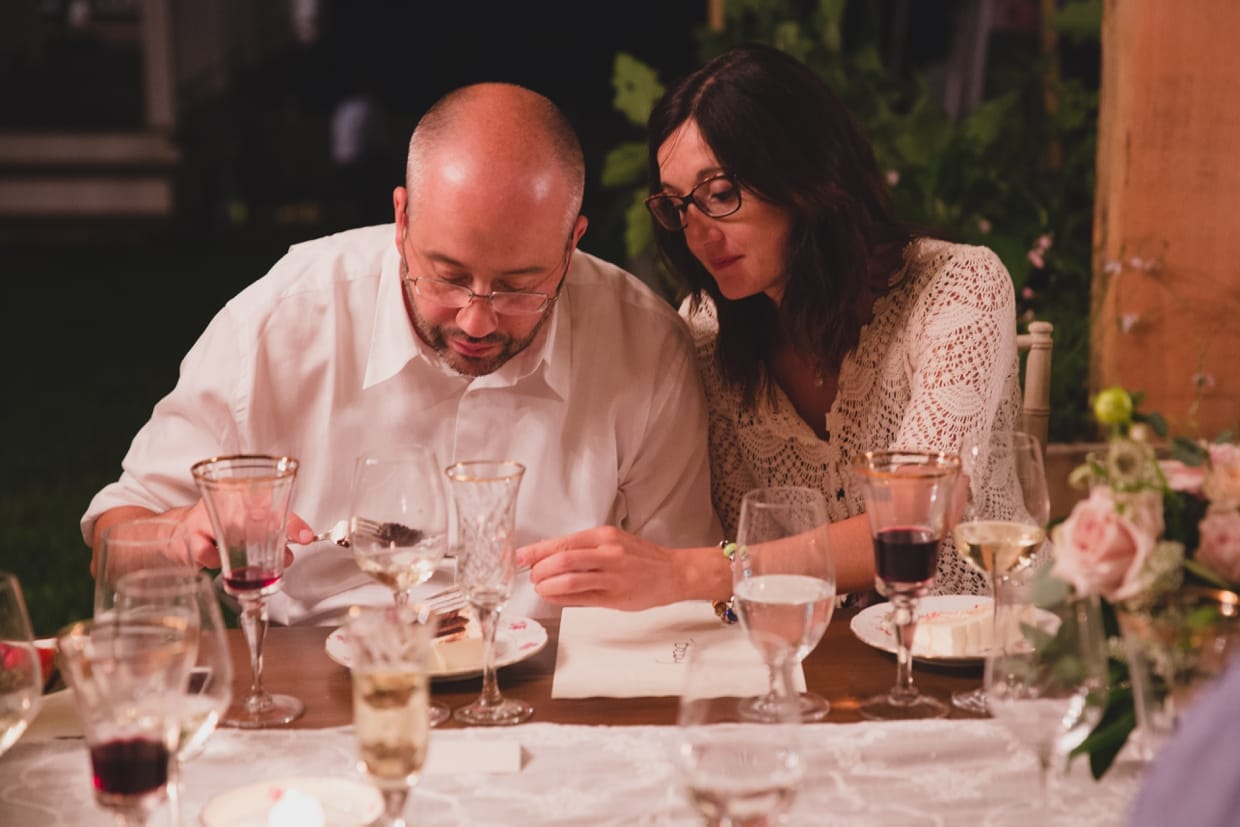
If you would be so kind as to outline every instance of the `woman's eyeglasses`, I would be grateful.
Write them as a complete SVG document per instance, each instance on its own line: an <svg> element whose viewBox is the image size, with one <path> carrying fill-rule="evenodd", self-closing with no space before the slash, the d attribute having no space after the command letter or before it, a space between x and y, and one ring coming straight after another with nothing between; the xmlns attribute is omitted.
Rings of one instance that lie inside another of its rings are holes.
<svg viewBox="0 0 1240 827"><path fill-rule="evenodd" d="M658 224L669 231L683 230L687 223L687 209L691 203L707 216L716 219L728 216L738 211L741 205L741 188L731 176L725 173L713 176L696 185L687 195L679 196L664 193L654 194L645 199L645 205Z"/></svg>

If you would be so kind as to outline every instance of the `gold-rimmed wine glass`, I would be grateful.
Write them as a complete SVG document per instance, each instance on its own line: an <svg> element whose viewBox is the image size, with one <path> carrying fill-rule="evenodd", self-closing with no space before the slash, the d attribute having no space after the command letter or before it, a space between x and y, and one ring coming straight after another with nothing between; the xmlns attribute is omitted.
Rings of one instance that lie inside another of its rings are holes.
<svg viewBox="0 0 1240 827"><path fill-rule="evenodd" d="M299 461L285 456L246 454L211 458L197 463L191 469L210 518L221 560L221 573L225 591L236 598L241 606L241 624L249 649L252 679L249 693L231 705L220 724L242 728L259 728L289 723L304 712L304 703L290 695L268 693L262 686L262 648L268 624L266 598L280 590L284 569L286 517Z"/></svg>
<svg viewBox="0 0 1240 827"><path fill-rule="evenodd" d="M863 718L889 720L945 717L949 708L936 698L921 694L912 680L911 646L916 627L916 605L934 583L940 546L947 528L955 485L962 465L958 455L923 451L886 450L865 452L853 462L853 469L861 484L875 552L876 587L892 604L897 643L897 676L895 686L888 692L864 700L858 708Z"/></svg>

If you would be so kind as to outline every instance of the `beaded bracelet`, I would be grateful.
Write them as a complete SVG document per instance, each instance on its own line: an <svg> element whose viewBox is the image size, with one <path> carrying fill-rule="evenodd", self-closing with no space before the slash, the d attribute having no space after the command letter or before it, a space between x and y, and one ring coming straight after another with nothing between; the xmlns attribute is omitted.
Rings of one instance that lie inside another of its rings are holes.
<svg viewBox="0 0 1240 827"><path fill-rule="evenodd" d="M712 605L716 614L724 624L733 624L738 621L738 617L733 607L733 597L725 601L713 601ZM732 564L738 551L744 552L735 542L724 540L718 543L724 557Z"/></svg>

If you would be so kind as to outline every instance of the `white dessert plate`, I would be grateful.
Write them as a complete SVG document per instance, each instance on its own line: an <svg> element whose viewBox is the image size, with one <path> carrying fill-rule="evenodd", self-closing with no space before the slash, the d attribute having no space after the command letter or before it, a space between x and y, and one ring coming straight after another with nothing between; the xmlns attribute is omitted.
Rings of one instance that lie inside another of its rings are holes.
<svg viewBox="0 0 1240 827"><path fill-rule="evenodd" d="M496 635L496 667L500 668L525 660L543 649L548 641L546 629L536 621L525 617L505 618L501 616ZM482 670L480 648L475 641L458 641L436 641L435 646L444 648L464 645L476 648L478 654L462 663L459 657L445 657L444 660L455 661L455 668L446 669L436 668L431 671L432 680L459 680L481 676ZM328 635L325 644L326 652L331 659L346 668L351 665L351 652L346 628L341 626Z"/></svg>
<svg viewBox="0 0 1240 827"><path fill-rule="evenodd" d="M894 654L896 650L895 632L888 619L893 609L889 602L868 606L852 618L850 627L856 637L864 643L880 650ZM993 602L989 596L969 595L940 595L921 598L918 602L916 613L919 618L931 613L967 611L981 605L989 605ZM914 659L929 664L948 666L980 666L984 659L984 653L972 654L965 656L950 657L927 654L924 650L919 650L916 634L912 651Z"/></svg>
<svg viewBox="0 0 1240 827"><path fill-rule="evenodd" d="M301 801L288 800L290 823L305 823L304 813L298 813L297 808L307 806L305 799L313 799L322 806L325 827L360 827L374 823L384 813L381 794L372 786L363 782L339 777L298 777L259 782L221 793L211 798L202 808L199 818L203 827L268 827L270 810L291 790L300 795Z"/></svg>

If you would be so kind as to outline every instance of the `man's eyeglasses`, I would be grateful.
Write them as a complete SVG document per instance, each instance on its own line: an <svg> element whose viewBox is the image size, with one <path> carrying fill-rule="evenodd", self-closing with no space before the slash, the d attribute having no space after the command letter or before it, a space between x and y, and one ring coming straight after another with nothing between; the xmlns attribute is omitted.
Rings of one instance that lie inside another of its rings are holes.
<svg viewBox="0 0 1240 827"><path fill-rule="evenodd" d="M488 300L497 314L535 314L543 312L556 296L536 291L492 291L488 293L477 293L465 286L433 277L414 277L407 279L412 283L415 293L422 298L445 307L460 309L469 305L476 299Z"/></svg>
<svg viewBox="0 0 1240 827"><path fill-rule="evenodd" d="M664 228L670 231L683 230L687 225L687 209L691 203L705 215L712 218L722 218L737 212L741 205L741 189L731 175L725 173L713 176L699 183L686 196L678 196L662 193L652 195L645 199L645 205L656 221Z"/></svg>

